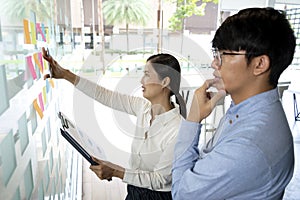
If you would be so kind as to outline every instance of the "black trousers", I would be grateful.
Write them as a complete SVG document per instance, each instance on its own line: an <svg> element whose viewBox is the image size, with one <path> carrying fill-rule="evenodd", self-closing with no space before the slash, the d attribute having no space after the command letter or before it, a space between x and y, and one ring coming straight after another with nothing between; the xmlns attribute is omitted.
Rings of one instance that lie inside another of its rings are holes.
<svg viewBox="0 0 300 200"><path fill-rule="evenodd" d="M127 185L127 191L128 193L125 200L172 200L172 198L171 191L167 192L155 191L149 189L138 187L131 185Z"/></svg>

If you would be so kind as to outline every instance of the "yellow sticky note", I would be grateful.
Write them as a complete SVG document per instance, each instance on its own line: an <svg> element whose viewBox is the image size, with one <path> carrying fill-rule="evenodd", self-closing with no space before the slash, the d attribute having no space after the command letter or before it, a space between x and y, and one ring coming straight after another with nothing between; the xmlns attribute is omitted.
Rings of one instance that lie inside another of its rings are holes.
<svg viewBox="0 0 300 200"><path fill-rule="evenodd" d="M36 35L36 26L34 22L30 22L31 33L32 43L33 44L37 44Z"/></svg>
<svg viewBox="0 0 300 200"><path fill-rule="evenodd" d="M48 104L47 103L47 97L46 86L44 86L43 89L42 93L43 95L44 105Z"/></svg>
<svg viewBox="0 0 300 200"><path fill-rule="evenodd" d="M44 58L43 60L44 69L46 70L49 70L49 67L47 62Z"/></svg>
<svg viewBox="0 0 300 200"><path fill-rule="evenodd" d="M46 36L46 40L48 44L50 44L50 40L49 29L47 28L45 28Z"/></svg>

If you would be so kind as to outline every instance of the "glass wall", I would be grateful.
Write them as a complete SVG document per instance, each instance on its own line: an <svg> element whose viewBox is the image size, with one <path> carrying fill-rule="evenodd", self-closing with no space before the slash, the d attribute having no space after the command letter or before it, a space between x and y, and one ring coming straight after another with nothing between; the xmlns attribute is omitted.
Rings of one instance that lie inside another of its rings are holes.
<svg viewBox="0 0 300 200"><path fill-rule="evenodd" d="M0 0L0 108L0 199L59 199L70 198L78 192L81 194L80 190L71 189L77 186L77 173L72 173L71 166L81 166L81 159L77 159L77 155L73 154L73 150L65 146L65 141L60 139L59 122L57 115L59 108L59 84L53 79L44 80L43 75L48 72L48 65L42 57L41 47L48 48L51 54L58 59L66 54L66 48L71 52L72 50L63 40L71 29L70 0L59 0L55 1L49 0L16 0L8 1Z"/></svg>

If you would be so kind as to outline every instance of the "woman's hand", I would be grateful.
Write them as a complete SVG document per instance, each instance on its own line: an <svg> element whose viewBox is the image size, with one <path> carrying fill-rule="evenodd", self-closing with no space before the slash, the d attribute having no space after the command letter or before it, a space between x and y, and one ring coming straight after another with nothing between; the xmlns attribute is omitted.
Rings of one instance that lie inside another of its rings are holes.
<svg viewBox="0 0 300 200"><path fill-rule="evenodd" d="M49 66L50 74L48 74L44 75L44 79L51 78L61 79L65 79L75 85L78 83L79 79L79 77L70 71L60 66L48 53L45 49L44 47L42 48L43 58L51 65Z"/></svg>
<svg viewBox="0 0 300 200"><path fill-rule="evenodd" d="M48 53L45 49L44 46L42 49L43 57L50 65L49 70L50 70L50 74L48 74L44 75L44 79L49 78L55 78L59 79L60 78L64 78L65 72L66 74L66 69L62 68L52 57L52 56L48 55Z"/></svg>
<svg viewBox="0 0 300 200"><path fill-rule="evenodd" d="M214 84L218 81L215 79L208 79L210 80L206 80L204 84L199 88L195 91L190 110L187 120L190 121L199 123L210 114L216 105L219 100L225 97L226 93L225 90L221 89L216 93L212 96L212 93L206 91L211 87L215 85Z"/></svg>
<svg viewBox="0 0 300 200"><path fill-rule="evenodd" d="M93 160L99 164L97 165L91 165L90 168L101 180L105 179L109 181L112 180L112 177L117 177L121 179L123 179L125 170L124 168L115 164L111 163L107 161L101 160L94 157L93 156Z"/></svg>

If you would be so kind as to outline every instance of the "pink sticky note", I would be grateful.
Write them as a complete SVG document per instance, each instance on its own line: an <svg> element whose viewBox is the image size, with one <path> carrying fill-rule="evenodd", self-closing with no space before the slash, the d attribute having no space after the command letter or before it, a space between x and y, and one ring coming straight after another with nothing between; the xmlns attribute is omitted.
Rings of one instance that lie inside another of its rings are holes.
<svg viewBox="0 0 300 200"><path fill-rule="evenodd" d="M37 32L41 34L43 41L47 42L46 41L45 34L41 27L40 23L36 23L36 26ZM43 27L43 24L42 25Z"/></svg>
<svg viewBox="0 0 300 200"><path fill-rule="evenodd" d="M41 110L44 111L44 104L42 94L41 92L38 97L39 98L39 102Z"/></svg>
<svg viewBox="0 0 300 200"><path fill-rule="evenodd" d="M30 56L26 57L26 59L27 65L29 69L34 80L37 78L37 77L34 66L32 62L32 58L33 57Z"/></svg>
<svg viewBox="0 0 300 200"><path fill-rule="evenodd" d="M42 54L42 52L39 52L38 55L39 60L41 64L43 71L44 69L44 64Z"/></svg>

